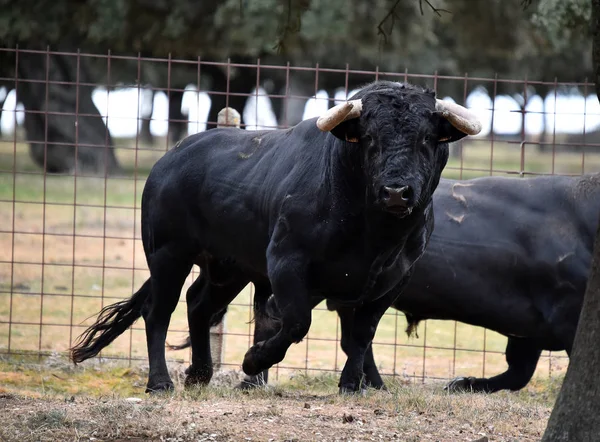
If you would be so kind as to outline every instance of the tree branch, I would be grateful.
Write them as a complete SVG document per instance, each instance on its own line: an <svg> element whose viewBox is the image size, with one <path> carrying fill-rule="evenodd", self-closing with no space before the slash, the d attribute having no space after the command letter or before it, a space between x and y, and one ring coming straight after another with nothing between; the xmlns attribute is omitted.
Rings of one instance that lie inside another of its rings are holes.
<svg viewBox="0 0 600 442"><path fill-rule="evenodd" d="M532 4L533 0L521 0L521 6L523 10L526 10Z"/></svg>
<svg viewBox="0 0 600 442"><path fill-rule="evenodd" d="M395 24L395 20L399 18L396 13L396 9L399 4L401 0L397 0L394 4L377 26L378 34L383 41L384 44L387 43L387 39L392 32ZM422 16L424 15L423 4L424 1L431 9L434 13L441 17L441 12L447 13L451 13L451 11L442 8L438 8L433 5L429 0L419 0L419 8ZM389 33L385 31L384 27L387 21L391 20ZM524 1L532 1L530 0L521 0Z"/></svg>
<svg viewBox="0 0 600 442"><path fill-rule="evenodd" d="M450 13L452 12L450 11L445 9L439 8L434 7L429 0L419 0L419 6L421 14L422 15L424 15L423 6L423 2L425 2L431 9L434 13L441 17L441 12Z"/></svg>
<svg viewBox="0 0 600 442"><path fill-rule="evenodd" d="M381 20L377 26L378 31L378 35L382 37L385 43L387 43L387 38L388 36L383 27L386 21L391 17L392 21L390 32L390 35L393 29L395 18L395 10L401 0L397 0L390 10L388 12L385 17Z"/></svg>
<svg viewBox="0 0 600 442"><path fill-rule="evenodd" d="M291 34L295 34L299 32L301 28L301 17L304 12L310 8L310 0L287 0L287 16L284 25L280 25L276 44L274 45L274 49L279 53L285 51L286 40ZM295 23L291 23L294 19Z"/></svg>

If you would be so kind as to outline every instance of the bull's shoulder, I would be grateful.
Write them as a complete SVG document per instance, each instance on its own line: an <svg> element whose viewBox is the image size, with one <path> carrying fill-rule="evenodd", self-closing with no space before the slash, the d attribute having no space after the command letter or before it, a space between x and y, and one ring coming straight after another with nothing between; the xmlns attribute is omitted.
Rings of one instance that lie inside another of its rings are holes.
<svg viewBox="0 0 600 442"><path fill-rule="evenodd" d="M256 131L231 128L218 128L191 135L183 140L174 148L170 150L154 165L152 175L174 174L183 177L198 176L213 177L217 180L236 181L244 188L244 182L256 186L266 180L260 188L268 188L283 180L291 173L304 173L301 169L318 171L315 163L320 162L323 155L326 134L318 130L313 122L305 121L288 129Z"/></svg>

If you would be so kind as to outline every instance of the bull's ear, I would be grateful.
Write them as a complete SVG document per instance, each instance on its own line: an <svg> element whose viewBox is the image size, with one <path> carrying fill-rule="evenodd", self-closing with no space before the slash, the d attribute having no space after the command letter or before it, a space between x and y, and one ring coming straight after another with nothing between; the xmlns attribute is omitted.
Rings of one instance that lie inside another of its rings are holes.
<svg viewBox="0 0 600 442"><path fill-rule="evenodd" d="M360 139L360 128L358 117L353 119L347 120L342 122L329 131L335 136L341 140L353 143L358 143Z"/></svg>
<svg viewBox="0 0 600 442"><path fill-rule="evenodd" d="M467 134L459 130L455 127L445 118L439 118L438 129L438 143L451 143L459 140L467 136Z"/></svg>

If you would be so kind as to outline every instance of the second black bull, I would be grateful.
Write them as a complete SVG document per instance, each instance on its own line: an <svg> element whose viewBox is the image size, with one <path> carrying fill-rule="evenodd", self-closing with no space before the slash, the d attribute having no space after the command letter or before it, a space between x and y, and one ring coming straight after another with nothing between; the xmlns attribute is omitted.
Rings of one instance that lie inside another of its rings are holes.
<svg viewBox="0 0 600 442"><path fill-rule="evenodd" d="M531 380L543 350L571 352L593 252L594 235L600 214L600 173L576 178L555 176L523 179L515 178L490 177L461 181L442 179L433 197L435 228L423 257L415 264L409 284L394 302L393 307L406 314L409 336L420 321L428 319L454 320L491 329L508 337L506 351L507 371L491 378L459 377L447 384L450 390L467 390L493 392L505 389L520 390ZM278 329L276 307L268 280L256 280L255 287L256 342L266 339ZM327 307L339 313L342 333L341 347L346 352L347 340L353 329L353 309L328 300ZM370 347L365 355L364 370L366 384L376 388L384 388ZM241 386L266 384L268 374L266 370L258 376L246 377ZM226 310L213 318L213 323L219 323ZM314 307L324 298L313 298ZM190 344L185 343L171 348L184 348Z"/></svg>

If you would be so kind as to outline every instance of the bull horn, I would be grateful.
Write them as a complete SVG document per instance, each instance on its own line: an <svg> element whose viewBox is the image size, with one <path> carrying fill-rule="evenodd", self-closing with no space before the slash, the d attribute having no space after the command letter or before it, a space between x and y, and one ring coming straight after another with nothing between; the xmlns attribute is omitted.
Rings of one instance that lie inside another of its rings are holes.
<svg viewBox="0 0 600 442"><path fill-rule="evenodd" d="M458 104L438 99L436 99L436 110L455 127L455 128L468 135L477 135L482 129L481 123L473 113L466 108Z"/></svg>
<svg viewBox="0 0 600 442"><path fill-rule="evenodd" d="M355 100L351 100L335 106L327 111L324 115L320 116L316 123L317 127L322 131L330 131L344 121L359 117L362 110L362 101L359 99Z"/></svg>

